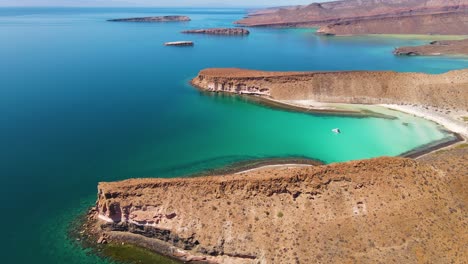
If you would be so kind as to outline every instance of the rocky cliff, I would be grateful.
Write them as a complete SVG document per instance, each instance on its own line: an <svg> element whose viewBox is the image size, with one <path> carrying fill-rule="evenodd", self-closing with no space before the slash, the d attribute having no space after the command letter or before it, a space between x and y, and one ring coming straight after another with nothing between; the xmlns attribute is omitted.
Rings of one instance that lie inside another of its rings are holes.
<svg viewBox="0 0 468 264"><path fill-rule="evenodd" d="M329 72L271 72L237 69L221 68L223 69L210 69L202 70L197 77L192 80L192 84L203 90L215 92L224 92L242 94L251 94L278 100L312 100L320 102L333 103L381 104L419 104L433 106L441 108L468 109L468 70L461 70L435 75L420 73L408 73L361 71Z"/></svg>
<svg viewBox="0 0 468 264"><path fill-rule="evenodd" d="M434 41L427 45L419 46L414 46L400 47L395 49L394 52L395 55L418 56L422 55L423 56L429 56L452 55L468 55L468 38L463 40L443 41Z"/></svg>
<svg viewBox="0 0 468 264"><path fill-rule="evenodd" d="M352 0L321 3L316 3L306 6L271 9L266 12L259 11L235 23L247 26L301 27L306 26L322 26L321 33L346 35L355 34L427 34L431 33L444 34L466 34L466 18L468 10L468 0ZM462 20L465 24L455 24ZM445 28L438 24L442 22ZM436 29L430 30L431 26Z"/></svg>
<svg viewBox="0 0 468 264"><path fill-rule="evenodd" d="M269 168L233 175L178 179L137 179L99 184L96 211L90 221L98 223L97 229L108 241L129 242L183 259L214 263L427 263L463 263L468 257L465 246L468 242L466 231L468 223L466 209L468 198L466 184L468 150L460 148L455 154L449 151L436 154L421 162L400 158L384 158L305 168Z"/></svg>

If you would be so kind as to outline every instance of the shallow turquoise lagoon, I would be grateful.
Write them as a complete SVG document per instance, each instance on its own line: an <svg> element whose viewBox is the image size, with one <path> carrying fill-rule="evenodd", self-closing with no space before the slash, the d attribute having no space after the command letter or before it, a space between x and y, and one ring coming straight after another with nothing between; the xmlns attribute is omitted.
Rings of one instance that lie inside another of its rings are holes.
<svg viewBox="0 0 468 264"><path fill-rule="evenodd" d="M312 29L251 29L251 36L233 38L197 35L183 35L179 33L183 29L227 26L244 15L244 11L235 9L128 9L2 8L0 14L0 186L3 234L0 244L2 263L107 263L97 257L82 250L67 235L68 223L94 203L97 182L117 180L132 177L170 177L187 175L251 159L283 157L303 157L322 160L327 163L386 155L395 156L412 149L451 137L434 123L401 114L399 119L355 118L305 114L275 110L252 103L240 97L201 94L187 83L204 67L238 67L269 70L387 70L437 73L468 67L468 60L457 58L410 58L394 57L391 52L395 46L421 44L427 40L372 37L338 38L315 36ZM155 24L135 23L111 23L104 20L113 18L168 14L190 15L192 22ZM164 41L195 40L194 48L163 47ZM342 128L343 134L335 135L330 130L336 127Z"/></svg>

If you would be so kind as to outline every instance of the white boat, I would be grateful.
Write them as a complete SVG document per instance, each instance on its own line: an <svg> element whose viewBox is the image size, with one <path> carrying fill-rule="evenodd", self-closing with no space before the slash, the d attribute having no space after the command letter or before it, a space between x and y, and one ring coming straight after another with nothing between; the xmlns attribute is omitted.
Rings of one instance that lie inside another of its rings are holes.
<svg viewBox="0 0 468 264"><path fill-rule="evenodd" d="M340 134L341 132L339 128L335 128L331 130L333 131L332 132L336 134Z"/></svg>

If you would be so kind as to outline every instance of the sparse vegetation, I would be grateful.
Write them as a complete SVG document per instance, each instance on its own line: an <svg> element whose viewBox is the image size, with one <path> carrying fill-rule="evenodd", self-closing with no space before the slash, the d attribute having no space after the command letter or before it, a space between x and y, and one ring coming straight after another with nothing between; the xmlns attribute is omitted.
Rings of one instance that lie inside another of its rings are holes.
<svg viewBox="0 0 468 264"><path fill-rule="evenodd" d="M456 146L455 145L455 149L463 149L467 147L468 147L468 143L463 143L461 144L460 144Z"/></svg>
<svg viewBox="0 0 468 264"><path fill-rule="evenodd" d="M278 212L277 216L280 218L282 218L284 216L282 212Z"/></svg>

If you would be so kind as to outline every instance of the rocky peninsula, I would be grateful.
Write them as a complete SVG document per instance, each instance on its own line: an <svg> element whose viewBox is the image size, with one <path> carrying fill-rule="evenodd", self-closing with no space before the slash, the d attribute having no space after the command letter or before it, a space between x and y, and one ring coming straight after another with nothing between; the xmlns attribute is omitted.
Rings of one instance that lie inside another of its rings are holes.
<svg viewBox="0 0 468 264"><path fill-rule="evenodd" d="M377 1L369 0L349 0L345 1L336 1L321 3L315 3L305 6L270 9L265 12L258 11L235 23L246 26L289 27L320 27L319 34L334 35L375 34L439 34L446 35L450 34L461 35L468 34L468 22L467 18L468 6L468 0L390 0Z"/></svg>
<svg viewBox="0 0 468 264"><path fill-rule="evenodd" d="M395 49L394 52L395 55L413 56L430 56L453 55L468 55L468 38L463 40L439 41L434 41L427 45L420 46L416 46L400 47Z"/></svg>
<svg viewBox="0 0 468 264"><path fill-rule="evenodd" d="M189 262L206 263L343 263L351 262L382 263L461 263L468 258L465 246L468 242L468 237L464 235L468 224L466 211L468 196L466 189L468 172L466 164L468 149L465 144L452 149L431 154L417 161L401 158L383 158L312 167L284 167L260 169L238 174L220 176L173 179L135 179L118 182L99 183L96 207L90 213L84 231L102 242L117 243L130 243Z"/></svg>
<svg viewBox="0 0 468 264"><path fill-rule="evenodd" d="M400 73L388 71L353 71L331 72L273 72L228 68L203 69L190 83L204 91L229 93L254 96L268 102L289 105L305 110L330 111L336 103L345 104L385 105L397 109L440 123L455 132L468 136L468 126L464 120L468 113L468 69L456 70L441 74L409 73Z"/></svg>
<svg viewBox="0 0 468 264"><path fill-rule="evenodd" d="M191 21L191 19L187 16L156 16L154 17L143 17L131 18L111 19L107 21L114 22L182 22Z"/></svg>
<svg viewBox="0 0 468 264"><path fill-rule="evenodd" d="M230 35L241 36L248 35L250 34L249 30L242 28L213 28L209 29L204 29L188 30L182 31L182 33L189 34L198 34L217 35Z"/></svg>

